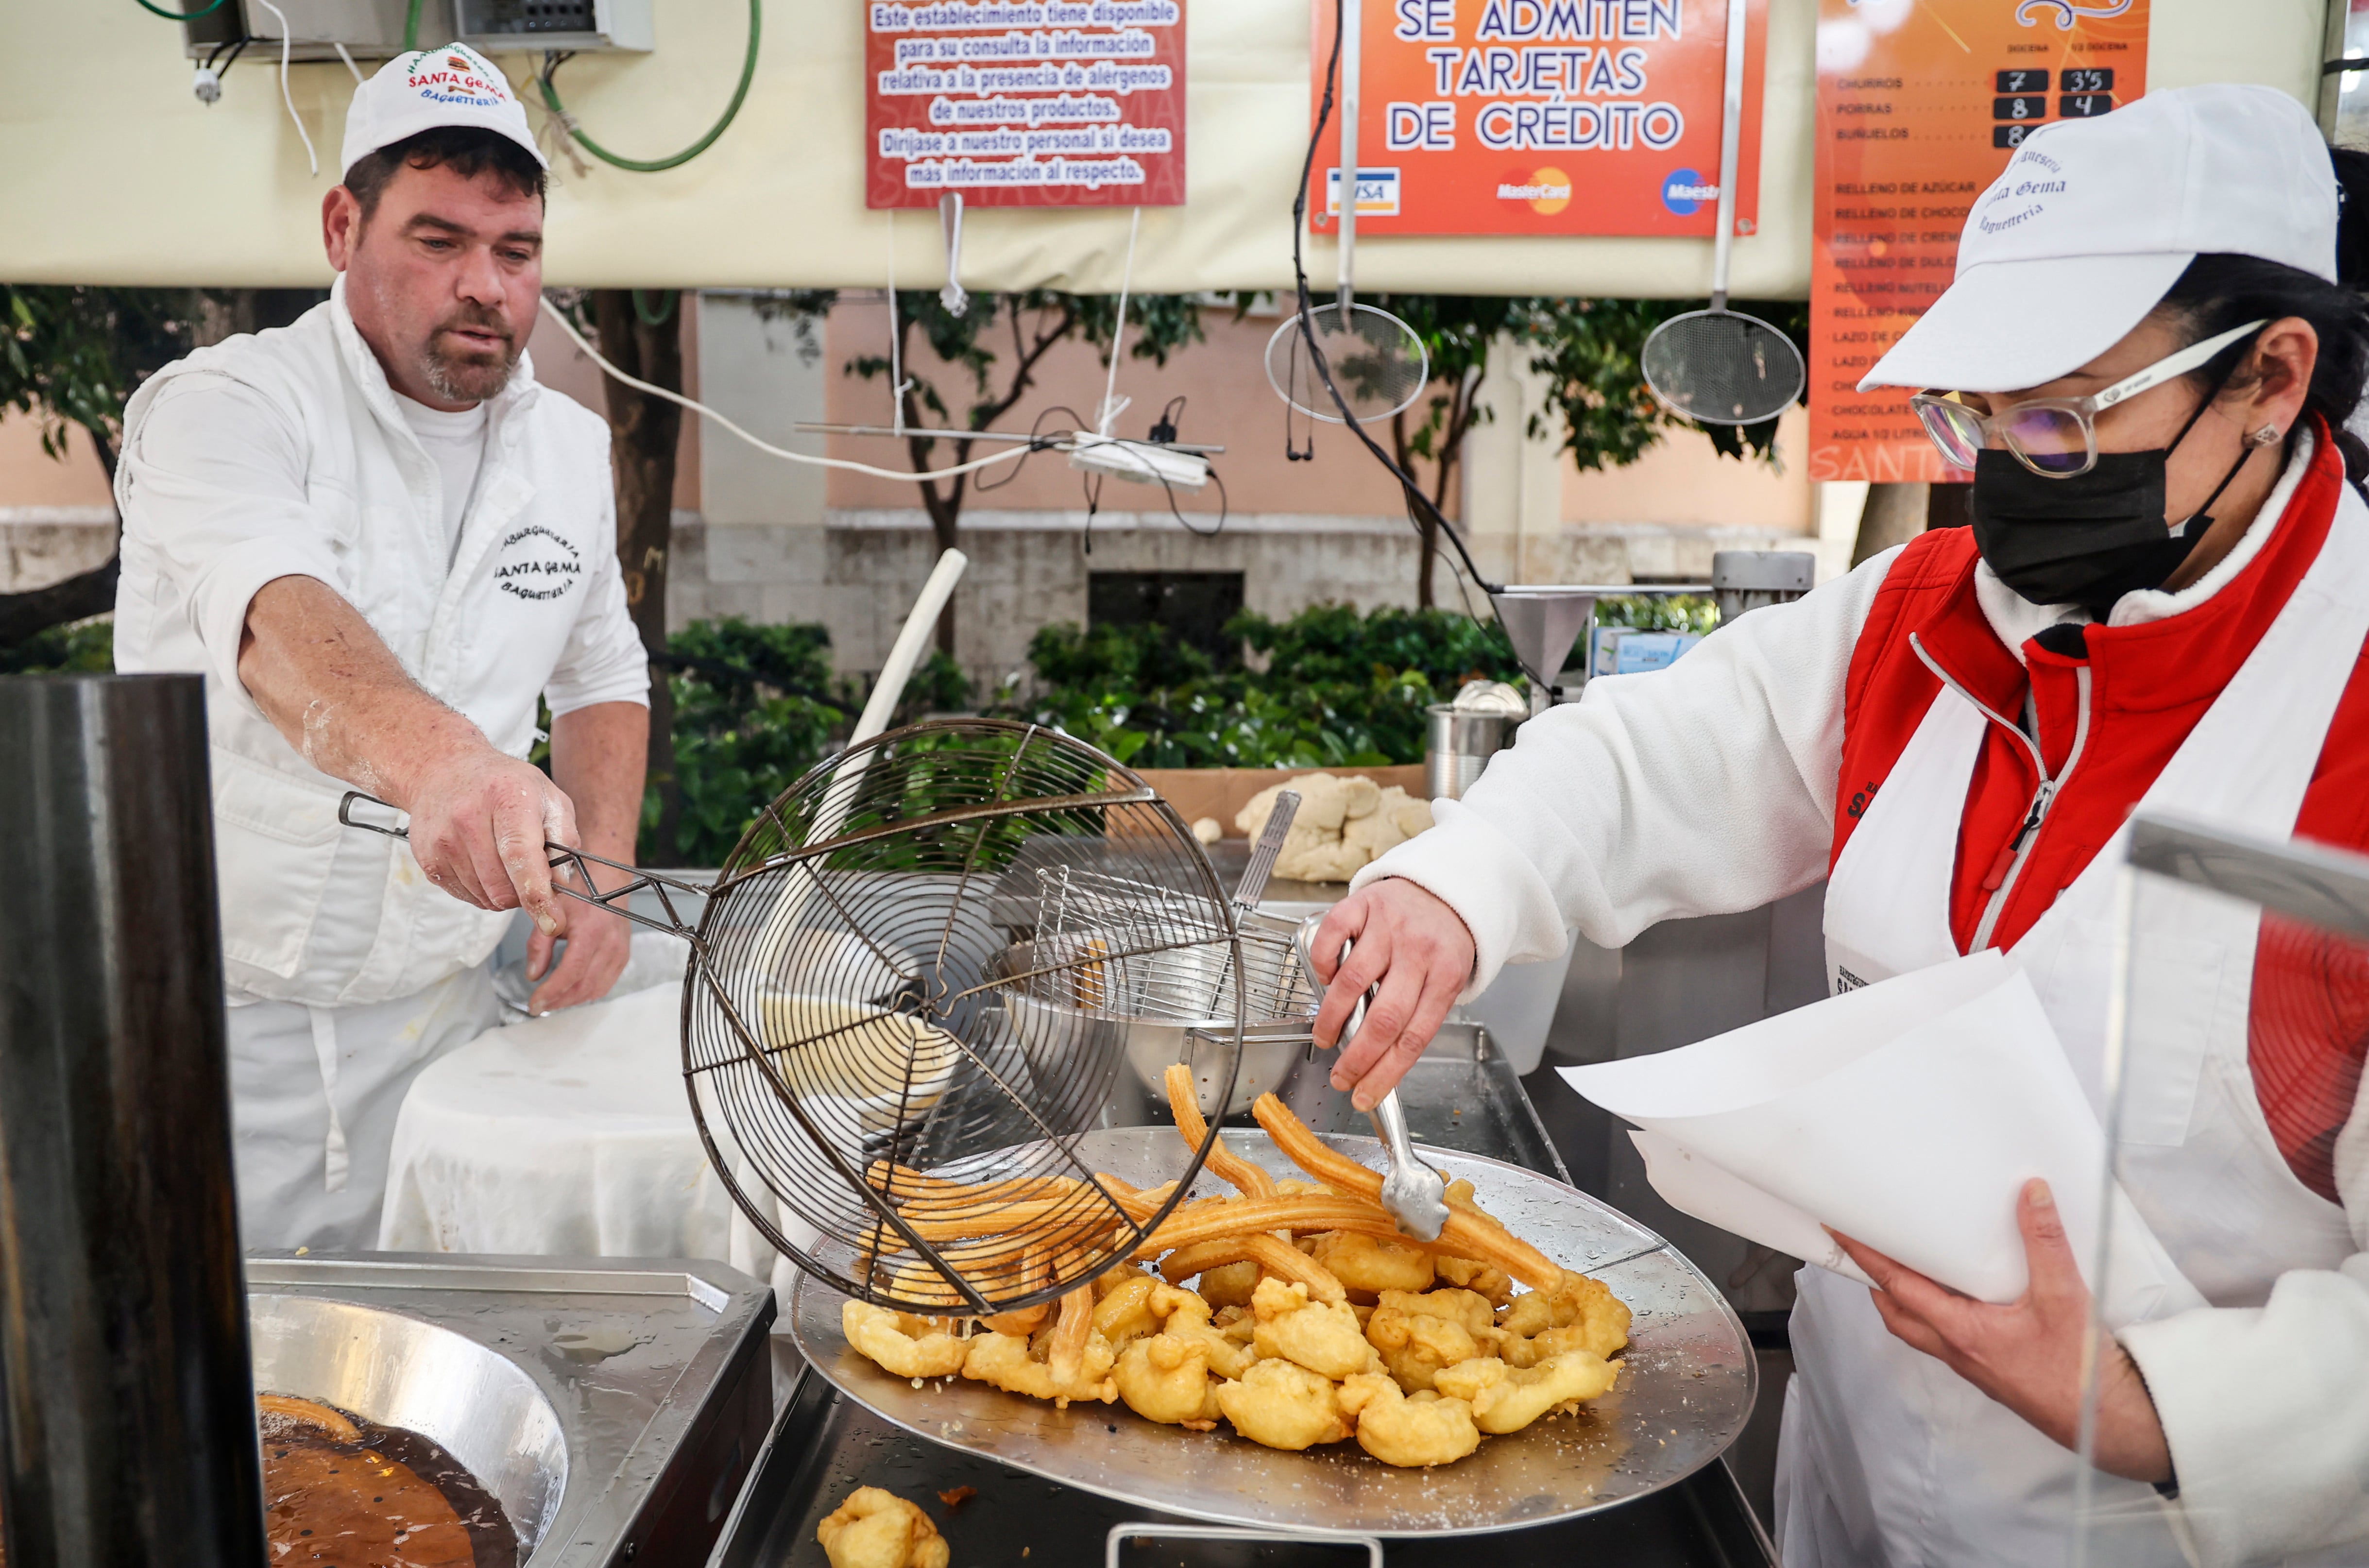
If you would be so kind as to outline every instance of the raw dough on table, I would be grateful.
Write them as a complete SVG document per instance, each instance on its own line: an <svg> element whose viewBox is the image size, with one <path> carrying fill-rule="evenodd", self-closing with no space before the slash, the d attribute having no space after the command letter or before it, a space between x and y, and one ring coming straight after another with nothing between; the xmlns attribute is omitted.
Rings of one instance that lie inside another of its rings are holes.
<svg viewBox="0 0 2369 1568"><path fill-rule="evenodd" d="M1235 824L1254 841L1260 834L1278 795L1287 788L1300 794L1301 803L1274 868L1274 876L1289 880L1345 883L1371 861L1433 825L1429 803L1395 785L1385 789L1363 776L1344 777L1319 771L1292 778L1260 792L1238 814Z"/></svg>

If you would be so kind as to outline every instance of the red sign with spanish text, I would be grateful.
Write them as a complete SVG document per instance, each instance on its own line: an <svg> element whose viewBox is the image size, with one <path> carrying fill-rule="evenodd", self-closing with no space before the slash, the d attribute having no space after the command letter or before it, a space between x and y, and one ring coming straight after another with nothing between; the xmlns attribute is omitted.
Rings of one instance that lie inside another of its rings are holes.
<svg viewBox="0 0 2369 1568"><path fill-rule="evenodd" d="M1185 0L876 0L866 6L867 208L933 207L950 190L982 207L1177 206L1185 197Z"/></svg>
<svg viewBox="0 0 2369 1568"><path fill-rule="evenodd" d="M1952 281L1959 237L1968 210L2033 128L2060 120L2100 115L2145 92L2149 0L1821 0L1809 382L1811 479L1819 481L1932 482L1971 478L1941 460L1907 406L1910 389L1856 390L1859 380Z"/></svg>
<svg viewBox="0 0 2369 1568"><path fill-rule="evenodd" d="M1712 235L1717 210L1727 7L1724 0L1363 0L1357 198L1361 235ZM1756 232L1766 0L1749 0L1736 232ZM1310 221L1322 231L1340 210L1337 112L1311 172ZM1314 0L1311 119L1321 99L1336 23L1334 0Z"/></svg>

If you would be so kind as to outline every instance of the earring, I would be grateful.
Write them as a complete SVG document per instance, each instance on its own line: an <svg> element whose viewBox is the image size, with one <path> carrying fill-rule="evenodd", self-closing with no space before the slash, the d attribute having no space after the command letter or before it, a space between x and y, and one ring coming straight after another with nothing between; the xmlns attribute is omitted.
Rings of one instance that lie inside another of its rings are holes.
<svg viewBox="0 0 2369 1568"><path fill-rule="evenodd" d="M2281 440L2283 434L2275 425L2266 424L2249 435L2246 440L2249 446L2257 448L2265 447Z"/></svg>

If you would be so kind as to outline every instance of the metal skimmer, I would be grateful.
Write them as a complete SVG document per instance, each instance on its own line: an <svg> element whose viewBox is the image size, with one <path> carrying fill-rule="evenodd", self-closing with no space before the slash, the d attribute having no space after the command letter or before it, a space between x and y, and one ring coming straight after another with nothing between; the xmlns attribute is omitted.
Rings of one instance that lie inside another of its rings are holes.
<svg viewBox="0 0 2369 1568"><path fill-rule="evenodd" d="M1132 1222L1074 1146L1104 1108L1124 1060L1124 1037L1076 1003L1182 953L1214 954L1222 970L1243 973L1244 951L1225 891L1183 819L1137 775L1087 744L1034 726L968 718L915 726L851 748L811 771L755 819L710 886L701 888L553 844L552 865L583 883L558 890L689 941L681 1044L692 1108L718 1175L761 1235L807 1272L864 1299L916 1311L985 1315L1053 1299L1125 1259L1177 1199ZM1224 985L1195 1032L1220 1048L1220 1093L1230 1095L1241 1056L1244 987ZM1054 943L1032 942L1048 875L1113 918L1091 934L1074 922ZM1012 992L1037 987L1071 1000L1070 1006L1007 1007ZM695 928L675 914L675 896L707 897ZM655 894L666 915L648 919L625 906L640 891ZM988 1198L949 1195L945 1183L1001 1184ZM350 815L367 797L349 795L339 815L349 825L402 834ZM1139 896L1094 904L1105 884L1125 884ZM1215 1119L1191 1172L1217 1137Z"/></svg>

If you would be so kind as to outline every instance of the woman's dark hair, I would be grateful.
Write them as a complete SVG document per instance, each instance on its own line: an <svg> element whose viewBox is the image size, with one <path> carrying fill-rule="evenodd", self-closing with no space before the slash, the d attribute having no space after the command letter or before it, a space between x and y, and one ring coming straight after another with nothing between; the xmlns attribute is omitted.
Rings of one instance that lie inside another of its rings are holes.
<svg viewBox="0 0 2369 1568"><path fill-rule="evenodd" d="M2304 407L2326 420L2342 454L2348 477L2357 486L2369 479L2369 446L2346 428L2369 382L2369 154L2339 148L2331 153L2340 202L2336 283L2281 263L2236 253L2200 254L2185 269L2157 307L2180 318L2191 341L2199 341L2258 319L2301 318L2312 326L2318 338L2318 355ZM2216 387L2240 388L2247 383L2231 376L2253 345L2244 339L2190 373L2193 383L2209 394Z"/></svg>
<svg viewBox="0 0 2369 1568"><path fill-rule="evenodd" d="M517 195L542 197L545 194L545 172L531 153L506 136L480 127L440 125L419 132L360 157L347 172L343 184L357 198L365 218L371 215L397 169L406 166L423 169L445 166L467 180L490 172Z"/></svg>

